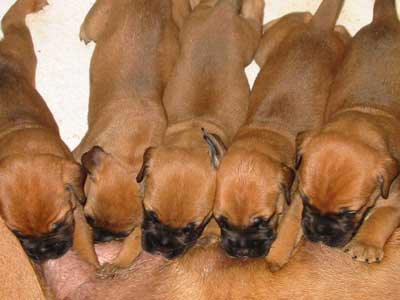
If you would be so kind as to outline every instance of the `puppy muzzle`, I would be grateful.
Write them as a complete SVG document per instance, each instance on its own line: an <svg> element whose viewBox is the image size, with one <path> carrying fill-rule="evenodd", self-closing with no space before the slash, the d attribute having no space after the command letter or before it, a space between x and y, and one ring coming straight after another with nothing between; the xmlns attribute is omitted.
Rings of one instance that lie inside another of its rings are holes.
<svg viewBox="0 0 400 300"><path fill-rule="evenodd" d="M151 214L145 211L144 214L144 219L142 225L142 248L147 252L154 254L161 255L168 259L173 259L182 255L193 246L201 235L210 218L206 218L204 222L198 226L190 226L190 228L176 228L163 224Z"/></svg>
<svg viewBox="0 0 400 300"><path fill-rule="evenodd" d="M129 231L123 232L115 232L99 226L96 226L95 221L92 217L85 215L86 220L87 222L91 227L93 232L93 236L94 242L99 243L107 242L115 240L120 240L126 238L130 233Z"/></svg>
<svg viewBox="0 0 400 300"><path fill-rule="evenodd" d="M263 257L267 255L276 236L275 230L270 229L262 232L249 233L244 231L233 231L221 230L221 244L222 246L229 256L236 257L248 257L252 258Z"/></svg>
<svg viewBox="0 0 400 300"><path fill-rule="evenodd" d="M302 225L304 234L307 239L312 242L321 242L331 247L343 247L350 241L357 231L359 227L359 223L355 222L354 218L350 216L338 215L331 214L323 215L318 213L307 211L306 208L303 212Z"/></svg>
<svg viewBox="0 0 400 300"><path fill-rule="evenodd" d="M43 262L50 259L54 259L58 258L62 256L71 248L73 240L73 232L74 226L71 225L64 228L62 228L55 233L51 233L44 235L35 237L31 236L26 236L20 233L15 233L21 244L29 257L33 260L37 262Z"/></svg>

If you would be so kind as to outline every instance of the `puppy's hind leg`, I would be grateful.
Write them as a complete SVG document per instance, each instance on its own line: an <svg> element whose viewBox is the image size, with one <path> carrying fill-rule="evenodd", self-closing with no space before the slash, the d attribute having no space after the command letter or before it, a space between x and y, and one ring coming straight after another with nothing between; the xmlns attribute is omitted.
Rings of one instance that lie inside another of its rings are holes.
<svg viewBox="0 0 400 300"><path fill-rule="evenodd" d="M37 12L47 5L47 0L18 0L8 11L2 20L1 25L4 34L4 38L0 43L0 57L4 59L22 73L33 86L35 86L36 56L34 52L34 48L31 35L26 23L26 16L31 13ZM4 61L1 58L0 63Z"/></svg>
<svg viewBox="0 0 400 300"><path fill-rule="evenodd" d="M108 21L108 17L111 9L112 4L112 0L97 0L88 13L84 21L81 26L80 31L80 40L85 42L87 44L92 41L97 41L99 37L105 29Z"/></svg>

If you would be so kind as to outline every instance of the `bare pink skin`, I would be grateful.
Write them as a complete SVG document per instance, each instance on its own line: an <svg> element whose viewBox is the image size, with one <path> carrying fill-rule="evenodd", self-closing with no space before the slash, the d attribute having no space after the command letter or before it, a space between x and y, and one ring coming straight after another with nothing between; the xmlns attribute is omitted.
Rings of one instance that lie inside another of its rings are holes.
<svg viewBox="0 0 400 300"><path fill-rule="evenodd" d="M110 278L102 278L97 273L95 267L81 260L73 251L70 251L62 257L56 260L51 260L41 265L43 275L48 286L53 292L57 300L91 299L92 289L109 291L112 290L112 286L116 285L120 288L113 289L119 291L124 280L128 280L124 275L124 271L120 271L117 275L118 279ZM135 270L144 270L148 268L155 271L166 262L162 257L155 257L143 252L125 274L130 274L135 273ZM116 242L96 245L95 249L101 264L108 263L117 255L121 247L121 243ZM130 278L129 280L131 284L135 279ZM104 300L110 297L104 294ZM138 280L141 280L139 275ZM142 274L149 274L145 272ZM97 297L96 299L102 300Z"/></svg>

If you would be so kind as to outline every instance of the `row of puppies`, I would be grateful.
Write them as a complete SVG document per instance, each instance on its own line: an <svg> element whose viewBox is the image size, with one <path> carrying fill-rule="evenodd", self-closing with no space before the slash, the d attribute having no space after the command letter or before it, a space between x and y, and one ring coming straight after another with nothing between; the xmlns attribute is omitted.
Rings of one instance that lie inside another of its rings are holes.
<svg viewBox="0 0 400 300"><path fill-rule="evenodd" d="M172 6L175 23L181 27L180 39L181 53L173 70L175 57L171 47L164 48L170 67L155 54L146 64L156 63L167 76L163 78L161 71L154 79L154 69L150 68L149 80L143 81L143 72L133 85L126 85L126 75L132 80L132 70L141 65L149 54L148 48L128 47L140 60L137 65L118 72L111 70L116 63L103 64L104 70L95 60L121 59L120 55L109 55L119 46L115 42L118 37L128 41L126 33L120 32L111 20L125 20L120 16L128 13L126 7L106 9L107 1L98 1L89 14L82 28L81 36L87 40L94 39L97 43L92 63L89 132L75 153L78 158L85 152L83 145L92 143L92 149L82 155L82 162L89 173L85 188L88 200L85 206L86 215L99 237L111 234L121 237L130 234L116 264L122 266L136 255L141 232L137 228L141 219L140 192L129 179L135 172L132 168L124 169L124 159L134 161L140 154L126 155L133 149L138 149L144 133L149 128L151 137L161 138L162 134L154 134L165 122L154 122L151 129L146 115L144 128L139 133L115 125L144 115L129 112L129 95L133 94L146 104L151 116L160 116L156 99L161 97L168 74L172 72L163 99L169 122L163 145L146 152L144 163L137 180L144 185L144 230L143 243L145 250L161 253L170 258L183 254L196 240L211 217L216 189L217 197L214 213L222 229L223 246L232 256L256 256L265 255L276 235L279 217L283 212L294 177L294 137L299 131L308 130L321 126L331 83L349 37L343 28L333 28L342 1L324 2L314 18L307 14L294 14L268 25L256 59L263 67L251 96L251 105L247 125L240 129L223 161L219 172L226 175L217 177L218 183L215 187L215 173L225 151L224 144L230 145L235 132L245 120L247 84L242 70L251 60L258 42L262 17L263 2L243 2L243 8L230 1L213 2L203 1L191 14L189 4L179 1ZM334 224L336 219L332 212L312 211L308 214L306 208L314 209L318 206L310 201L303 213L318 221L313 226L324 224L326 230L326 218ZM299 216L299 202L294 200L280 227L283 232L291 230L291 214ZM264 74L272 69L284 79L293 78L300 68L310 71L289 85ZM383 197L387 196L391 182L397 174L396 169L390 174L380 174ZM274 257L280 257L292 242L278 239ZM126 152L120 156L104 150L101 141ZM278 59L282 49L292 49L292 53L302 65L294 63L290 56ZM161 41L175 45L170 38L176 29L171 23L169 34L163 32ZM237 31L235 36L244 38L239 41L229 39L226 31L232 27ZM215 25L232 22L232 15L239 19L229 28ZM327 244L337 245L326 240L326 232L318 232ZM112 74L118 74L116 82L109 82ZM133 139L125 137L136 137L140 141L131 146ZM116 224L123 230L106 229ZM209 32L221 27L220 35ZM207 85L215 88L201 89L197 85ZM300 171L305 169L304 153ZM310 198L309 193L302 191L303 198ZM215 101L211 104L204 104L204 99ZM137 56L135 51L144 51L143 56ZM251 21L238 16L239 11ZM335 237L346 239L335 231ZM228 41L215 44L215 39ZM304 111L311 116L304 120ZM161 14L157 6L153 13ZM212 155L210 165L207 150ZM383 173L391 172L388 165ZM296 81L302 82L301 91ZM293 111L289 104L297 106ZM127 217L115 217L116 213ZM379 16L379 1L376 16ZM203 138L199 133L203 127ZM294 88L288 92L287 86ZM292 97L297 101L289 102Z"/></svg>

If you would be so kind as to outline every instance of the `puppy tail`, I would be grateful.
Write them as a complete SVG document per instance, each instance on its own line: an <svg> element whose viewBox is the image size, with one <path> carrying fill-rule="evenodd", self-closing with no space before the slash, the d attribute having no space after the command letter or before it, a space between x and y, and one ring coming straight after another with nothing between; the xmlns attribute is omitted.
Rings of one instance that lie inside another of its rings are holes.
<svg viewBox="0 0 400 300"><path fill-rule="evenodd" d="M397 14L395 0L376 0L375 3L374 10L374 14L373 21L375 22L383 20L399 20Z"/></svg>
<svg viewBox="0 0 400 300"><path fill-rule="evenodd" d="M343 5L344 0L323 0L317 11L312 19L311 24L315 29L325 31L333 30L335 26Z"/></svg>
<svg viewBox="0 0 400 300"><path fill-rule="evenodd" d="M40 10L48 4L47 0L18 0L8 11L3 18L1 22L2 29L5 36L9 33L8 32L13 30L13 28L21 28L26 29L26 17L28 14L36 12Z"/></svg>

